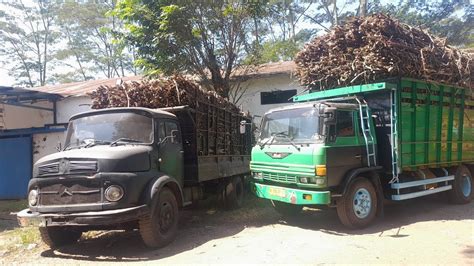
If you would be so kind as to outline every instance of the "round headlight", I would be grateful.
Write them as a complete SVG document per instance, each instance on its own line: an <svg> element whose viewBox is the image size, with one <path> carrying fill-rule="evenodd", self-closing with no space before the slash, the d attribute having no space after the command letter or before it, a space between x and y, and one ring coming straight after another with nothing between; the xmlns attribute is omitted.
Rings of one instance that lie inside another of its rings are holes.
<svg viewBox="0 0 474 266"><path fill-rule="evenodd" d="M123 189L119 186L115 185L110 185L105 191L105 197L108 201L112 201L113 202L118 201L123 197L124 193Z"/></svg>
<svg viewBox="0 0 474 266"><path fill-rule="evenodd" d="M38 202L38 191L35 189L33 189L29 192L28 197L28 201L30 206L35 206Z"/></svg>

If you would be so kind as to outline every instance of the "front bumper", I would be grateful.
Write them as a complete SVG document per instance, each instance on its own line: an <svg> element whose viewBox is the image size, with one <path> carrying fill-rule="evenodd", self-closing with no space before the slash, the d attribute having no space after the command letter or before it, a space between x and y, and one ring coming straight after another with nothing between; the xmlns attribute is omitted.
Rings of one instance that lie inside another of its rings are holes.
<svg viewBox="0 0 474 266"><path fill-rule="evenodd" d="M52 213L41 213L32 211L29 209L25 209L18 213L17 218L20 226L30 226L32 225L41 227L52 226L94 226L111 225L123 223L136 220L148 214L149 214L149 209L145 204L140 206L111 210L99 211L81 212L64 214Z"/></svg>
<svg viewBox="0 0 474 266"><path fill-rule="evenodd" d="M317 191L296 189L269 185L253 182L252 186L254 191L257 196L261 198L275 200L288 203L300 205L329 205L331 202L331 198L330 191Z"/></svg>

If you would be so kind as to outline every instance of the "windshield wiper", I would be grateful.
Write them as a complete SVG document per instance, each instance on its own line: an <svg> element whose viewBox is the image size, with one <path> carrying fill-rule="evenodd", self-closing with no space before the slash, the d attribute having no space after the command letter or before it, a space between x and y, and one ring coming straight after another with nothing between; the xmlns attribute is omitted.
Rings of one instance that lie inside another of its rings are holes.
<svg viewBox="0 0 474 266"><path fill-rule="evenodd" d="M117 139L110 143L110 146L113 146L118 145L119 142L132 143L143 143L142 141L134 139L128 138L121 138Z"/></svg>
<svg viewBox="0 0 474 266"><path fill-rule="evenodd" d="M90 142L83 146L82 147L86 148L94 146L99 144L103 145L111 143L109 142L111 141L97 140L94 139L92 142Z"/></svg>
<svg viewBox="0 0 474 266"><path fill-rule="evenodd" d="M281 136L287 139L290 143L293 146L299 151L300 151L300 147L298 147L288 135L286 132L287 131L282 131L284 132L280 132L272 134L274 136Z"/></svg>
<svg viewBox="0 0 474 266"><path fill-rule="evenodd" d="M78 145L72 145L71 147L72 142L68 143L63 149L63 151L69 150L75 148L87 148L92 147L96 145L103 145L108 144L111 142L109 141L99 140L95 140L95 139L90 142L86 143L85 143Z"/></svg>

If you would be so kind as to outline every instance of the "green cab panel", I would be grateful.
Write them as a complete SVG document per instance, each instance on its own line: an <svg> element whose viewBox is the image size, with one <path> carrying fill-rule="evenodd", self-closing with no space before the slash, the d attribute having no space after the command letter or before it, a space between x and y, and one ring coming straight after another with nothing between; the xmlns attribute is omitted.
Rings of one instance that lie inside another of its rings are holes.
<svg viewBox="0 0 474 266"><path fill-rule="evenodd" d="M252 160L250 164L251 171L255 173L262 173L264 179L284 183L290 183L294 184L298 182L298 177L316 177L315 168L318 165L325 165L326 161L326 147L322 144L309 144L301 147L299 151L291 145L271 144L273 145L267 145L262 149L257 145L252 150ZM310 185L313 187L319 187L316 185ZM319 186L325 186L325 183ZM326 178L325 176L320 178Z"/></svg>
<svg viewBox="0 0 474 266"><path fill-rule="evenodd" d="M273 200L299 205L326 205L330 204L331 199L329 191L317 191L297 189L278 186L274 186L263 184L257 183L253 184L254 191L257 196L261 198Z"/></svg>

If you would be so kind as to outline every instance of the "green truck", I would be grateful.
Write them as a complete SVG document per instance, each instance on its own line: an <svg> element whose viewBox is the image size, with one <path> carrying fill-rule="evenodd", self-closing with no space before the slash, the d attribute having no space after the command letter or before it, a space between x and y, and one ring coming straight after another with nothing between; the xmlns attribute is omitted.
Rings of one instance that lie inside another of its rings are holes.
<svg viewBox="0 0 474 266"><path fill-rule="evenodd" d="M405 78L399 78L377 83L338 88L295 96L294 104L268 111L263 117L258 140L251 153L252 188L258 197L269 199L276 210L285 216L299 213L304 206L327 206L336 208L340 221L349 228L362 228L368 226L375 218L383 213L383 204L385 200L400 201L437 193L446 193L453 203L464 204L471 201L473 184L471 173L474 169L474 105L473 96L470 89Z"/></svg>

